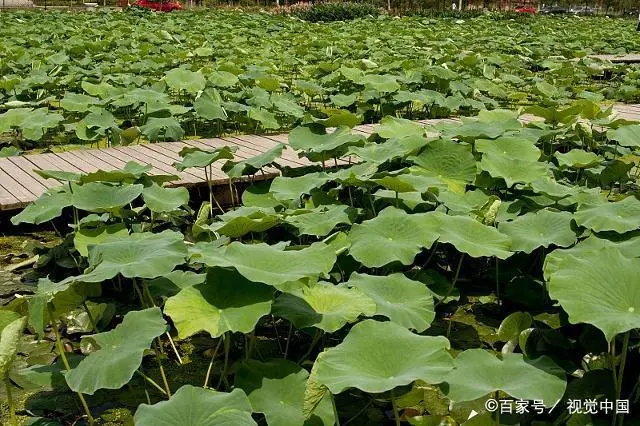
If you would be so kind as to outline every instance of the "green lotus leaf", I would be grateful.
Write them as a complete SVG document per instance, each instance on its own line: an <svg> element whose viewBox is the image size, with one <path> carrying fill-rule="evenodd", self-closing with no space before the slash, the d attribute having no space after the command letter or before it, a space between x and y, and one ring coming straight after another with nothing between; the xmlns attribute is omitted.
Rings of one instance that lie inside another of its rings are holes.
<svg viewBox="0 0 640 426"><path fill-rule="evenodd" d="M50 129L55 128L65 119L61 114L49 111L48 108L39 108L28 114L20 123L19 127L21 128L23 137L28 140L37 141L41 139L44 135L44 133Z"/></svg>
<svg viewBox="0 0 640 426"><path fill-rule="evenodd" d="M161 213L165 212L169 212L177 210L182 206L187 205L189 200L189 193L187 189L183 187L171 188L166 188L154 183L152 185L145 187L142 191L142 196L146 206L153 212Z"/></svg>
<svg viewBox="0 0 640 426"><path fill-rule="evenodd" d="M349 238L352 243L349 253L357 260L367 267L381 267L397 260L405 265L411 264L418 253L424 248L430 248L440 235L440 226L438 218L433 214L414 214L410 215L403 211L394 207L388 207L382 211L373 219L365 221L361 224L354 224L349 233Z"/></svg>
<svg viewBox="0 0 640 426"><path fill-rule="evenodd" d="M384 163L398 157L403 157L416 153L430 142L428 139L420 135L412 135L408 136L389 139L383 143L368 143L361 147L357 146L351 146L346 154L354 155L367 162L375 164L379 164Z"/></svg>
<svg viewBox="0 0 640 426"><path fill-rule="evenodd" d="M121 324L117 325L113 330L85 337L100 348L92 353L79 363L77 367L68 372L65 377L67 384L74 391L92 395L99 389L119 389L131 380L132 376L141 364L144 352L150 348L153 339L166 332L167 325L159 308L155 307L139 311L131 311L126 314Z"/></svg>
<svg viewBox="0 0 640 426"><path fill-rule="evenodd" d="M357 83L362 84L369 88L371 88L381 93L389 93L397 91L401 86L398 84L395 76L386 74L386 75L369 74L363 76Z"/></svg>
<svg viewBox="0 0 640 426"><path fill-rule="evenodd" d="M607 138L613 141L617 141L619 145L627 147L640 147L640 124L633 124L619 127L615 129L611 129L607 131Z"/></svg>
<svg viewBox="0 0 640 426"><path fill-rule="evenodd" d="M351 275L347 285L354 286L375 301L376 305L375 315L381 315L385 316L395 323L407 328L422 332L428 328L435 317L433 294L424 283L411 280L401 273L396 273L385 276L376 276L356 273Z"/></svg>
<svg viewBox="0 0 640 426"><path fill-rule="evenodd" d="M315 133L310 127L296 127L289 134L288 141L291 148L302 151L307 158L312 161L324 161L344 155L351 146L363 146L366 142L364 136L351 133L351 129L347 127L341 127L337 129L332 133Z"/></svg>
<svg viewBox="0 0 640 426"><path fill-rule="evenodd" d="M89 247L89 267L83 275L70 279L86 282L101 282L112 278L119 274L128 278L138 277L143 278L153 278L167 274L184 261L187 255L187 250L184 243L182 233L166 230L160 233L152 233L148 232L136 233Z"/></svg>
<svg viewBox="0 0 640 426"><path fill-rule="evenodd" d="M470 146L464 145L448 140L440 140L430 142L419 155L414 157L409 157L409 159L422 168L426 172L446 182L452 182L463 185L472 182L475 178L477 171L476 161L471 151Z"/></svg>
<svg viewBox="0 0 640 426"><path fill-rule="evenodd" d="M510 251L511 247L511 238L501 233L496 229L481 223L468 216L452 216L439 214L438 219L440 222L440 237L439 241L452 244L459 251L465 253L472 257L489 257L494 256L504 260L514 254Z"/></svg>
<svg viewBox="0 0 640 426"><path fill-rule="evenodd" d="M554 155L558 161L560 168L588 168L596 166L602 162L602 159L596 154L592 152L588 152L581 149L573 149L566 153L556 152Z"/></svg>
<svg viewBox="0 0 640 426"><path fill-rule="evenodd" d="M74 235L74 246L79 253L83 256L87 257L89 252L88 247L91 245L95 245L111 241L118 241L122 236L127 236L129 232L124 223L116 223L118 224L104 225L95 228L81 227Z"/></svg>
<svg viewBox="0 0 640 426"><path fill-rule="evenodd" d="M570 250L555 265L545 262L545 275L550 296L558 301L563 308L569 315L569 320L573 323L587 323L601 329L609 343L616 335L640 327L640 294L637 290L637 278L640 271L640 259L625 257L616 247L606 247L596 250L583 250L577 253Z"/></svg>
<svg viewBox="0 0 640 426"><path fill-rule="evenodd" d="M131 185L112 185L96 182L92 182L87 184L79 185L72 184L73 195L72 196L73 204L77 209L98 213L111 211L127 205L141 195L144 186L139 184Z"/></svg>
<svg viewBox="0 0 640 426"><path fill-rule="evenodd" d="M239 81L238 77L234 74L227 71L219 70L211 73L207 75L208 80L216 87L231 87L238 83Z"/></svg>
<svg viewBox="0 0 640 426"><path fill-rule="evenodd" d="M435 384L444 381L453 367L453 361L447 350L451 344L445 337L420 336L393 322L379 322L372 320L365 320L355 325L341 343L323 353L317 361L316 377L318 382L327 386L333 394L337 394L349 388L356 388L369 393L381 393L402 385L407 385L416 380L422 380L428 383Z"/></svg>
<svg viewBox="0 0 640 426"><path fill-rule="evenodd" d="M438 201L445 205L451 215L469 215L472 211L481 209L483 205L493 199L484 191L476 189L478 190L467 191L462 193L461 194L449 191L443 191L438 194Z"/></svg>
<svg viewBox="0 0 640 426"><path fill-rule="evenodd" d="M583 248L595 251L605 247L616 247L624 256L632 258L636 257L640 257L640 232L636 231L630 233L620 234L616 233L612 235L608 234L592 234L577 245Z"/></svg>
<svg viewBox="0 0 640 426"><path fill-rule="evenodd" d="M547 163L539 162L523 161L516 158L512 158L500 155L484 154L480 163L480 168L488 173L495 178L501 178L505 180L507 187L511 188L516 183L520 183L529 184L540 179L551 176Z"/></svg>
<svg viewBox="0 0 640 426"><path fill-rule="evenodd" d="M229 161L223 165L222 170L226 172L229 177L234 178L238 178L244 175L252 175L263 169L263 168L273 164L276 160L281 157L284 148L284 144L279 144L263 153L245 160L236 162L232 161Z"/></svg>
<svg viewBox="0 0 640 426"><path fill-rule="evenodd" d="M178 294L169 298L165 303L165 312L172 320L178 331L180 338L187 338L201 331L206 331L215 339L228 331L248 333L252 331L261 317L270 313L274 289L264 284L249 281L236 271L222 268L213 268L208 271L205 282L182 289Z"/></svg>
<svg viewBox="0 0 640 426"><path fill-rule="evenodd" d="M608 231L614 231L620 234L640 228L640 202L635 196L629 196L621 201L607 203L595 205L581 205L573 216L577 224L597 232Z"/></svg>
<svg viewBox="0 0 640 426"><path fill-rule="evenodd" d="M281 221L280 216L276 214L274 208L246 207L241 207L237 209L229 211L216 217L221 221L215 221L207 226L203 226L203 229L207 229L232 238L241 237L252 232L263 232L277 225Z"/></svg>
<svg viewBox="0 0 640 426"><path fill-rule="evenodd" d="M257 122L265 129L279 129L280 125L276 118L275 114L263 108L256 108L252 107L249 109L248 116L249 118Z"/></svg>
<svg viewBox="0 0 640 426"><path fill-rule="evenodd" d="M410 136L415 136L422 137L425 131L423 126L413 121L405 119L389 116L385 116L380 122L375 131L378 135L385 139L409 137Z"/></svg>
<svg viewBox="0 0 640 426"><path fill-rule="evenodd" d="M345 205L328 205L326 206L320 206L310 210L304 209L294 211L285 217L284 221L297 228L301 235L312 235L321 237L328 235L338 224L350 224L354 215L353 209Z"/></svg>
<svg viewBox="0 0 640 426"><path fill-rule="evenodd" d="M372 316L377 309L374 301L357 288L350 288L345 285L335 285L331 283L321 281L310 287L305 286L300 289L290 289L288 293L281 294L276 300L273 307L273 314L281 316L289 320L298 328L316 327L330 333L337 331L345 325L356 321L361 315Z"/></svg>
<svg viewBox="0 0 640 426"><path fill-rule="evenodd" d="M556 180L550 177L544 177L531 182L530 185L531 189L535 192L539 194L543 194L553 198L560 199L573 195L577 194L577 188L569 186L558 183Z"/></svg>
<svg viewBox="0 0 640 426"><path fill-rule="evenodd" d="M548 247L552 244L561 247L567 247L574 244L577 240L577 236L571 227L571 222L573 218L573 214L566 212L558 212L547 210L539 210L539 211L521 216L510 222L500 222L498 230L512 239L511 250L516 251L521 251L525 253L530 253L539 247Z"/></svg>
<svg viewBox="0 0 640 426"><path fill-rule="evenodd" d="M85 112L89 111L90 107L99 103L99 99L94 97L82 94L76 93L72 93L68 92L60 101L60 106L65 110L73 112Z"/></svg>
<svg viewBox="0 0 640 426"><path fill-rule="evenodd" d="M294 362L281 359L275 359L265 362L250 360L245 361L235 373L235 386L244 390L247 394L254 411L264 413L268 425L296 426L303 425L321 425L332 426L335 422L332 404L329 396L325 395L316 407L309 419L306 421L303 411L304 396L309 373Z"/></svg>
<svg viewBox="0 0 640 426"><path fill-rule="evenodd" d="M335 109L327 108L323 109L323 113L327 115L327 118L318 118L312 117L313 122L321 125L326 128L335 127L347 127L352 128L357 125L362 123L363 120L362 115L356 114L344 109ZM302 117L304 115L304 109L301 108Z"/></svg>
<svg viewBox="0 0 640 426"><path fill-rule="evenodd" d="M34 202L30 204L19 213L11 218L11 223L15 225L22 223L31 223L37 225L49 221L58 217L62 214L63 209L73 204L73 194L68 191L67 188L56 188L50 190L41 196Z"/></svg>
<svg viewBox="0 0 640 426"><path fill-rule="evenodd" d="M185 133L178 120L174 117L159 118L151 117L144 125L139 128L140 132L144 135L151 141L156 141L160 139L175 141L182 139Z"/></svg>
<svg viewBox="0 0 640 426"><path fill-rule="evenodd" d="M522 331L531 327L532 323L532 318L530 314L526 312L514 312L507 316L501 323L497 332L499 339L505 342L517 341Z"/></svg>
<svg viewBox="0 0 640 426"><path fill-rule="evenodd" d="M33 109L29 108L16 108L7 110L4 114L0 114L0 133L5 133L9 132L13 129L19 128L21 123L29 116Z"/></svg>
<svg viewBox="0 0 640 426"><path fill-rule="evenodd" d="M178 171L182 171L188 168L194 167L199 168L204 168L219 160L224 159L230 160L234 158L233 154L236 149L236 147L223 146L225 147L218 148L211 150L203 150L199 148L187 147L183 148L180 152L180 156L184 159L180 162L175 163L174 165Z"/></svg>
<svg viewBox="0 0 640 426"><path fill-rule="evenodd" d="M219 426L223 425L244 426L256 426L257 424L251 417L252 407L245 393L240 389L234 389L231 393L217 392L190 385L184 385L167 401L162 401L153 405L141 404L136 411L134 418L135 424L139 426L173 426L177 425L188 426Z"/></svg>
<svg viewBox="0 0 640 426"><path fill-rule="evenodd" d="M102 170L81 175L79 178L79 182L83 184L94 182L125 183L133 184L143 177L152 179L155 181L160 176L165 176L163 175L156 175L150 176L147 174L152 168L152 166L147 164L145 166L134 161L129 161L120 169L106 171Z"/></svg>
<svg viewBox="0 0 640 426"><path fill-rule="evenodd" d="M23 316L11 311L0 310L0 377L4 378L10 368L18 349L18 344L24 328L26 324L27 317Z"/></svg>
<svg viewBox="0 0 640 426"><path fill-rule="evenodd" d="M504 136L493 140L487 139L479 139L475 141L475 146L476 150L482 153L491 155L504 156L530 162L535 162L539 160L541 153L534 143L529 140L513 136Z"/></svg>
<svg viewBox="0 0 640 426"><path fill-rule="evenodd" d="M297 177L287 177L279 176L274 179L271 185L270 190L274 195L276 199L283 200L298 200L303 194L310 194L311 190L318 188L328 182L331 178L326 172L319 172L317 173L310 173Z"/></svg>
<svg viewBox="0 0 640 426"><path fill-rule="evenodd" d="M175 68L165 73L164 80L169 88L179 92L184 90L186 92L194 94L204 89L206 85L206 81L203 75L200 71L195 72L182 68Z"/></svg>
<svg viewBox="0 0 640 426"><path fill-rule="evenodd" d="M60 182L76 182L74 183L80 182L82 175L72 172L57 170L42 170L34 169L34 172L40 176L46 179L54 179Z"/></svg>
<svg viewBox="0 0 640 426"><path fill-rule="evenodd" d="M455 367L445 380L449 386L446 396L452 401L457 402L472 401L499 390L504 392L514 398L529 400L541 400L545 407L550 407L557 403L563 396L566 386L564 370L556 365L550 358L543 356L532 361L524 359L522 354L511 353L503 354L502 360L482 349L469 349L459 354L454 361Z"/></svg>
<svg viewBox="0 0 640 426"><path fill-rule="evenodd" d="M54 302L54 310L58 310L63 311L67 308L75 308L85 299L84 295L78 294L73 287L73 283L69 280L65 280L58 282L54 282L47 278L39 278L35 293L28 299L29 324L34 328L36 334L40 339L44 334L45 318L45 312L47 312L47 307L50 302Z"/></svg>
<svg viewBox="0 0 640 426"><path fill-rule="evenodd" d="M92 107L87 115L83 120L88 128L94 129L98 129L98 133L103 135L107 129L118 129L118 123L116 120L115 116L105 109L104 108Z"/></svg>
<svg viewBox="0 0 640 426"><path fill-rule="evenodd" d="M206 120L220 120L225 121L229 118L222 104L222 100L218 94L214 92L206 91L194 101L193 106L197 116Z"/></svg>
<svg viewBox="0 0 640 426"><path fill-rule="evenodd" d="M326 276L331 270L336 260L336 254L332 247L321 242L315 243L306 248L298 250L286 250L283 245L269 245L264 243L254 244L245 244L238 242L233 242L226 247L215 250L208 248L201 250L192 250L191 261L204 263L209 266L234 267L244 276L251 281L264 283L277 287L287 283L307 279L315 279Z"/></svg>

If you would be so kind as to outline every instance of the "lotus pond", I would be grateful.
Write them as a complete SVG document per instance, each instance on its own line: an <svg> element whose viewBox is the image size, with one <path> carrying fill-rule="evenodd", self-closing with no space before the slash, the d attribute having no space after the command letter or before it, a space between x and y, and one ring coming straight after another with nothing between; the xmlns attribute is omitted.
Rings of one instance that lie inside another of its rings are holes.
<svg viewBox="0 0 640 426"><path fill-rule="evenodd" d="M2 79L6 117L57 117L53 128L41 128L41 143L75 134L114 142L129 128L172 122L155 135L160 138L195 127L194 134L269 129L250 113L273 114L278 126L293 126L288 146L313 165L293 170L279 165L283 144L251 159L236 159L233 146L210 151L184 149L175 170L222 168L229 178L224 191L210 186L204 201L186 189L163 186L177 177L151 173L150 167L130 162L122 170L84 174L40 171L61 183L11 219L2 217L1 261L0 364L3 424L276 425L632 425L640 422L640 201L638 197L640 125L619 119L599 101L618 97L635 68L547 57L551 50L568 57L637 47L638 37L624 32L626 21L553 19L499 22L485 18L456 23L407 18L312 25L280 16L216 13L149 16L45 14L2 14L3 23L26 25L23 38L0 47L13 76ZM406 119L462 111L446 106L453 99L463 100L471 117L426 127ZM504 106L523 103L536 119L525 125L519 119L524 109L501 109L502 99L479 88L488 83L505 93ZM351 132L350 125L383 117L370 138ZM490 399L503 400L513 413L491 411ZM11 138L26 143L25 129L16 120ZM200 107L225 114L223 119L198 117ZM275 169L282 175L268 182L256 178ZM298 117L275 107L284 98ZM592 79L594 70L612 77L615 81ZM597 38L611 29L621 38ZM110 125L89 126L98 116Z"/></svg>
<svg viewBox="0 0 640 426"><path fill-rule="evenodd" d="M588 54L638 52L640 45L633 20L571 17L509 20L493 15L465 20L387 17L326 24L308 23L295 18L271 14L215 11L171 14L30 12L3 13L0 19L0 147L5 155L58 144L127 144L140 140L175 140L188 136L217 135L232 132L252 133L273 131L320 119L336 125L378 121L384 114L411 118L431 118L455 114L472 115L485 108L508 107L579 99L633 101L640 99L638 66L616 66L584 57Z"/></svg>

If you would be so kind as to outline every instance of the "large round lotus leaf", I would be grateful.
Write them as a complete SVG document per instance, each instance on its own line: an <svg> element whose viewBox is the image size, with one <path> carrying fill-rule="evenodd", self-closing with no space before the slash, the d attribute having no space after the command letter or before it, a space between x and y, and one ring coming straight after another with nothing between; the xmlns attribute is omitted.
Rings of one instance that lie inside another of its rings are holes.
<svg viewBox="0 0 640 426"><path fill-rule="evenodd" d="M413 121L386 115L380 122L380 124L376 127L375 132L384 139L396 138L400 138L412 136L417 136L422 137L425 131L423 126Z"/></svg>
<svg viewBox="0 0 640 426"><path fill-rule="evenodd" d="M581 149L573 149L566 153L556 152L554 155L558 161L559 166L562 168L589 168L597 165L603 160L598 155L592 152L588 152Z"/></svg>
<svg viewBox="0 0 640 426"><path fill-rule="evenodd" d="M73 195L65 189L61 190L57 189L53 189L39 197L36 201L30 204L18 214L11 218L11 223L15 225L22 223L40 224L53 219L61 215L64 208L73 204Z"/></svg>
<svg viewBox="0 0 640 426"><path fill-rule="evenodd" d="M251 281L265 283L276 287L294 281L325 276L331 271L336 260L336 253L332 247L321 242L315 243L308 247L300 250L285 250L285 246L279 245L271 246L265 243L253 244L245 244L238 242L234 242L224 248L216 250L205 249L192 251L191 260L204 263L210 266L233 267Z"/></svg>
<svg viewBox="0 0 640 426"><path fill-rule="evenodd" d="M595 251L605 247L615 247L625 256L631 258L640 257L640 232L636 231L628 233L608 235L610 234L593 234L579 243L578 246Z"/></svg>
<svg viewBox="0 0 640 426"><path fill-rule="evenodd" d="M114 277L119 273L126 277L153 278L164 275L172 271L176 265L183 263L187 253L182 234L174 231L166 230L160 233L136 233L90 247L88 260L90 265L85 274L75 279L86 282L101 282Z"/></svg>
<svg viewBox="0 0 640 426"><path fill-rule="evenodd" d="M331 398L326 394L316 407L311 417L306 422L303 412L304 398L308 372L293 362L281 359L276 359L265 362L250 360L245 361L235 373L235 386L244 390L247 394L254 411L264 413L268 425L281 426L319 425L332 426L335 422Z"/></svg>
<svg viewBox="0 0 640 426"><path fill-rule="evenodd" d="M209 225L203 228L214 231L232 238L240 237L252 232L263 232L277 225L281 221L280 216L276 214L274 208L246 207L243 206L235 210L232 210L218 216L219 221L215 221Z"/></svg>
<svg viewBox="0 0 640 426"><path fill-rule="evenodd" d="M4 377L8 371L15 356L18 348L18 344L22 335L23 330L26 324L27 316L23 317L16 313L11 311L0 311L0 377Z"/></svg>
<svg viewBox="0 0 640 426"><path fill-rule="evenodd" d="M374 74L367 74L357 83L362 84L379 92L384 93L394 92L398 90L400 86L397 82L395 76L387 74L382 75Z"/></svg>
<svg viewBox="0 0 640 426"><path fill-rule="evenodd" d="M511 248L511 238L501 233L496 229L481 223L468 216L452 216L439 214L438 219L440 223L440 237L439 241L449 243L455 246L458 251L465 253L472 257L489 257L494 256L502 259L506 259L512 255Z"/></svg>
<svg viewBox="0 0 640 426"><path fill-rule="evenodd" d="M608 231L614 231L619 233L623 233L640 228L640 201L633 196L629 196L621 201L595 205L583 205L578 208L574 215L575 220L578 225L585 227L597 232Z"/></svg>
<svg viewBox="0 0 640 426"><path fill-rule="evenodd" d="M82 185L72 185L73 191L72 200L75 207L81 210L96 212L107 212L127 205L137 198L142 192L144 186L139 184L131 185L121 185L115 186L96 182L92 182Z"/></svg>
<svg viewBox="0 0 640 426"><path fill-rule="evenodd" d="M429 248L439 237L439 222L434 214L429 213L409 215L404 211L394 207L388 207L379 213L376 218L353 225L349 235L352 244L349 253L357 260L367 267L380 267L395 261L398 261L405 265L411 264L418 253L424 248Z"/></svg>
<svg viewBox="0 0 640 426"><path fill-rule="evenodd" d="M322 281L312 286L294 290L289 293L283 293L276 300L273 307L273 314L281 316L289 320L298 328L316 327L330 333L337 331L346 324L356 321L361 315L372 316L376 310L376 304L372 299L357 288L350 288L344 285L336 285Z"/></svg>
<svg viewBox="0 0 640 426"><path fill-rule="evenodd" d="M640 147L640 124L634 124L632 125L622 126L616 129L611 129L607 131L607 135L608 139L613 141L617 141L619 145L627 147Z"/></svg>
<svg viewBox="0 0 640 426"><path fill-rule="evenodd" d="M407 328L422 332L429 327L435 316L433 294L422 282L410 280L401 273L396 273L386 276L375 276L355 273L351 275L347 285L354 286L375 301L376 307L375 314L385 316L395 323Z"/></svg>
<svg viewBox="0 0 640 426"><path fill-rule="evenodd" d="M357 156L364 161L375 164L380 164L397 157L404 157L410 154L414 154L430 142L429 140L421 135L410 135L412 136L396 137L389 139L383 143L369 143L361 147L350 147L347 154L352 154Z"/></svg>
<svg viewBox="0 0 640 426"><path fill-rule="evenodd" d="M89 245L95 245L104 243L110 241L116 241L125 236L128 236L129 232L123 222L110 225L103 225L96 228L91 228L83 227L77 230L74 236L73 242L76 249L82 256L88 256L88 249Z"/></svg>
<svg viewBox="0 0 640 426"><path fill-rule="evenodd" d="M534 143L529 140L513 136L504 136L494 140L486 139L480 139L475 141L475 147L477 151L487 154L519 159L520 160L534 162L540 158L541 153Z"/></svg>
<svg viewBox="0 0 640 426"><path fill-rule="evenodd" d="M271 185L270 190L274 195L276 199L283 200L298 200L303 194L310 194L311 190L318 188L328 182L331 178L329 175L323 172L316 173L310 173L297 177L287 177L279 176L274 179Z"/></svg>
<svg viewBox="0 0 640 426"><path fill-rule="evenodd" d="M85 112L89 111L90 107L99 103L99 99L94 97L78 93L67 92L64 97L60 101L60 105L63 109L67 111L78 112Z"/></svg>
<svg viewBox="0 0 640 426"><path fill-rule="evenodd" d="M556 212L548 210L541 210L534 213L529 213L519 217L512 221L499 223L498 231L512 238L511 250L530 253L539 247L548 247L552 244L561 247L566 247L575 243L577 239L575 232L571 229L572 214L567 212Z"/></svg>
<svg viewBox="0 0 640 426"><path fill-rule="evenodd" d="M238 178L244 175L253 175L265 167L273 164L276 160L282 156L282 152L285 148L285 144L277 144L276 146L262 153L248 159L240 161L228 161L221 169L226 172L229 177L234 178Z"/></svg>
<svg viewBox="0 0 640 426"><path fill-rule="evenodd" d="M187 338L201 331L207 331L214 339L228 331L247 333L251 332L260 318L270 312L274 288L263 284L249 281L236 271L220 268L211 268L208 273L204 283L191 286L183 289L176 295L166 300L164 311L172 320L178 331L180 338Z"/></svg>
<svg viewBox="0 0 640 426"><path fill-rule="evenodd" d="M176 91L185 91L194 94L204 89L206 85L206 81L203 75L200 71L195 72L182 68L175 68L165 73L164 79L168 87Z"/></svg>
<svg viewBox="0 0 640 426"><path fill-rule="evenodd" d="M615 247L606 247L596 251L584 250L573 256L571 250L554 264L545 263L545 274L550 296L558 301L562 307L569 315L569 320L573 323L590 323L604 332L607 341L612 341L615 335L640 327L640 294L637 283L640 272L640 259L626 257Z"/></svg>
<svg viewBox="0 0 640 426"><path fill-rule="evenodd" d="M349 146L362 146L366 143L364 136L352 133L348 127L342 127L337 129L332 133L319 134L314 132L308 127L301 126L293 129L290 133L288 139L289 144L293 149L303 151L308 158L312 161L326 161L332 158L340 156L347 152Z"/></svg>
<svg viewBox="0 0 640 426"><path fill-rule="evenodd" d="M350 224L353 211L349 206L343 205L329 205L325 206L320 206L311 210L305 210L295 211L291 214L285 217L286 222L296 227L301 235L312 235L321 237L327 235L339 224Z"/></svg>
<svg viewBox="0 0 640 426"><path fill-rule="evenodd" d="M153 405L141 404L134 415L134 421L137 426L218 426L226 425L231 426L254 426L258 424L251 418L252 407L245 393L240 389L234 389L231 393L217 392L190 385L184 385L167 401L162 401Z"/></svg>
<svg viewBox="0 0 640 426"><path fill-rule="evenodd" d="M99 389L118 389L128 383L141 364L144 352L149 349L154 338L166 332L167 325L159 308L155 307L139 311L131 311L126 314L121 324L117 325L113 330L85 337L97 345L99 349L88 356L79 363L77 367L67 373L65 377L68 385L74 391L92 395Z"/></svg>
<svg viewBox="0 0 640 426"><path fill-rule="evenodd" d="M543 194L556 199L559 199L573 195L577 193L577 189L573 187L561 184L551 177L544 177L533 181L530 185L531 189L535 192L539 194Z"/></svg>
<svg viewBox="0 0 640 426"><path fill-rule="evenodd" d="M547 163L532 161L525 161L515 158L508 157L500 155L484 154L481 160L480 165L481 169L487 172L494 178L501 178L505 180L507 187L511 187L516 183L523 183L528 184L539 179L551 176Z"/></svg>
<svg viewBox="0 0 640 426"><path fill-rule="evenodd" d="M366 320L355 325L350 331L342 343L326 351L317 361L316 377L318 382L328 387L332 393L337 394L348 388L356 388L369 393L381 393L402 385L407 385L418 379L433 384L443 382L453 367L453 361L447 350L450 346L448 340L442 336L433 337L416 335L405 328L392 322L379 322L372 320Z"/></svg>
<svg viewBox="0 0 640 426"><path fill-rule="evenodd" d="M187 147L183 148L179 153L182 158L182 161L174 163L174 165L178 171L182 171L188 168L204 168L219 160L224 159L230 160L234 158L233 152L235 151L236 147L231 147L226 146L210 150L203 150L199 148Z"/></svg>
<svg viewBox="0 0 640 426"><path fill-rule="evenodd" d="M429 173L443 180L450 180L462 182L472 182L475 178L477 171L476 161L471 151L471 147L448 140L444 140L440 139L429 143L419 155L408 158Z"/></svg>
<svg viewBox="0 0 640 426"><path fill-rule="evenodd" d="M549 358L544 356L532 361L525 360L522 354L510 353L504 354L502 360L482 349L470 349L459 354L455 359L455 368L445 380L449 384L446 396L452 401L457 402L472 401L499 390L504 392L515 398L529 400L541 400L546 407L554 406L563 396L566 386L564 370L559 367Z"/></svg>
<svg viewBox="0 0 640 426"><path fill-rule="evenodd" d="M179 207L187 204L189 200L189 193L187 189L183 187L171 188L166 188L156 184L144 188L142 194L144 202L151 211L160 213L165 212L169 212L177 210Z"/></svg>

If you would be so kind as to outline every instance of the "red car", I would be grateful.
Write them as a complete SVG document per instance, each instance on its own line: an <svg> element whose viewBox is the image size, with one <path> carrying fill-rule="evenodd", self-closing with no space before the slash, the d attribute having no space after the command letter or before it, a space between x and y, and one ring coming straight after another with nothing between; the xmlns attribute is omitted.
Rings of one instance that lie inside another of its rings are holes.
<svg viewBox="0 0 640 426"><path fill-rule="evenodd" d="M520 6L515 9L515 12L520 13L536 14L537 13L537 9L535 7L529 6Z"/></svg>
<svg viewBox="0 0 640 426"><path fill-rule="evenodd" d="M183 8L182 4L178 1L173 0L161 1L139 0L132 5L139 7L148 8L158 11L169 12L175 10L182 10Z"/></svg>

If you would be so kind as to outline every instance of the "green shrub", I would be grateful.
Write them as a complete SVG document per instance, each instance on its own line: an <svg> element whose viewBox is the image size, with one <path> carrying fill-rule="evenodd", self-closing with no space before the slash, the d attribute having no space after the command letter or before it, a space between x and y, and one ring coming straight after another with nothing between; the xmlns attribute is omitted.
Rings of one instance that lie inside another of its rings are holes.
<svg viewBox="0 0 640 426"><path fill-rule="evenodd" d="M294 11L293 15L306 21L313 22L320 22L341 21L352 20L357 18L374 17L380 15L380 10L376 7L370 4L350 2L337 2L333 3L326 3L316 4L309 8Z"/></svg>

